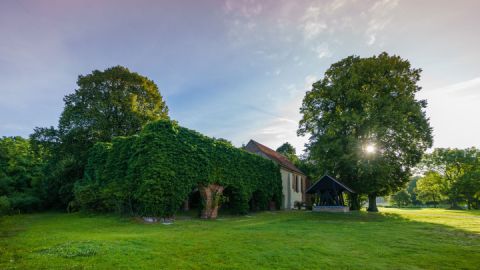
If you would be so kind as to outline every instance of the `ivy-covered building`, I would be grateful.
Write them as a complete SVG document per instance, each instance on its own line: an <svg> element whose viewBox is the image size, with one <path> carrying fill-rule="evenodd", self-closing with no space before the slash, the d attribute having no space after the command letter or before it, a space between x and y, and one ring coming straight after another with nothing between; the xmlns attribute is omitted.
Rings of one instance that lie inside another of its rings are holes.
<svg viewBox="0 0 480 270"><path fill-rule="evenodd" d="M84 178L75 184L75 204L78 208L104 212L116 212L151 217L172 217L189 200L197 195L201 196L201 218L216 218L220 206L234 214L245 214L250 211L265 210L281 205L282 190L280 171L275 163L243 150L237 148L225 141L207 137L195 131L180 126L175 121L160 120L147 124L137 136L117 137L110 143L97 143L90 151Z"/></svg>
<svg viewBox="0 0 480 270"><path fill-rule="evenodd" d="M271 160L279 165L282 182L282 198L281 207L284 209L291 209L295 207L295 202L306 202L306 196L307 178L305 174L300 170L289 160L284 156L268 147L253 140L250 140L245 149L250 152Z"/></svg>

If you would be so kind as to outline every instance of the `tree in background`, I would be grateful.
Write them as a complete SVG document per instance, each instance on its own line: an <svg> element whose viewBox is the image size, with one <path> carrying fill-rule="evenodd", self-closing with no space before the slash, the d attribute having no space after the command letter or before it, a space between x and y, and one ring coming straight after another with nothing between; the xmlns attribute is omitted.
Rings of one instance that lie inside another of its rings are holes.
<svg viewBox="0 0 480 270"><path fill-rule="evenodd" d="M300 110L302 117L299 126L298 135L310 135L307 150L311 159L322 166L340 180L361 194L367 194L369 199L368 211L377 211L375 196L384 196L399 190L408 182L411 175L411 168L419 162L425 150L432 146L432 131L424 110L427 104L425 100L415 100L415 94L422 88L417 85L421 70L412 68L409 62L397 56L391 56L386 53L368 58L350 56L334 64L327 70L323 79L313 84L313 88L307 92ZM359 209L360 205L358 195L354 195L349 199L351 209ZM373 151L365 152L366 148Z"/></svg>
<svg viewBox="0 0 480 270"><path fill-rule="evenodd" d="M432 203L436 207L443 198L442 192L444 187L443 186L443 180L441 176L436 172L427 172L424 177L421 178L417 181L415 190L417 194L419 200L425 203Z"/></svg>
<svg viewBox="0 0 480 270"><path fill-rule="evenodd" d="M474 208L479 210L480 192L480 169L477 165L477 167L464 173L453 185L453 188L459 192L462 196L465 201L466 201L468 210Z"/></svg>
<svg viewBox="0 0 480 270"><path fill-rule="evenodd" d="M42 172L43 160L41 156L35 154L30 145L28 140L20 137L4 137L0 139L0 214L4 214L10 212L28 212L42 208L41 200L40 198L44 189L42 188L41 183L43 176Z"/></svg>
<svg viewBox="0 0 480 270"><path fill-rule="evenodd" d="M285 142L285 143L281 145L281 146L276 149L277 152L282 154L286 156L289 155L296 155L296 150L289 142Z"/></svg>
<svg viewBox="0 0 480 270"><path fill-rule="evenodd" d="M103 71L95 70L90 74L79 76L77 81L78 89L72 94L64 97L65 106L59 121L58 128L36 128L31 137L33 145L48 148L51 155L46 170L51 188L52 198L52 204L59 204L63 207L73 199L73 186L76 180L82 178L89 149L97 142L108 142L117 136L127 136L135 134L141 130L142 126L151 121L168 118L168 109L155 83L147 78L120 66L116 66Z"/></svg>
<svg viewBox="0 0 480 270"><path fill-rule="evenodd" d="M418 181L420 178L420 176L413 176L407 185L406 189L410 196L411 203L414 205L420 205L421 203L421 202L418 198L418 196L415 189Z"/></svg>
<svg viewBox="0 0 480 270"><path fill-rule="evenodd" d="M391 197L395 204L399 207L403 207L409 205L411 202L411 196L408 192L407 190L403 189L396 193Z"/></svg>
<svg viewBox="0 0 480 270"><path fill-rule="evenodd" d="M289 159L290 161L294 163L298 161L299 159L296 154L296 149L288 142L286 142L276 149L276 153L277 152L283 155Z"/></svg>
<svg viewBox="0 0 480 270"><path fill-rule="evenodd" d="M441 179L441 185L442 195L448 199L453 209L459 208L459 203L463 201L468 201L469 206L475 199L479 199L473 195L480 188L476 185L478 177L477 171L480 169L480 151L475 148L460 149L442 148L437 148L432 153L425 156L422 162L424 170L435 172L439 179Z"/></svg>

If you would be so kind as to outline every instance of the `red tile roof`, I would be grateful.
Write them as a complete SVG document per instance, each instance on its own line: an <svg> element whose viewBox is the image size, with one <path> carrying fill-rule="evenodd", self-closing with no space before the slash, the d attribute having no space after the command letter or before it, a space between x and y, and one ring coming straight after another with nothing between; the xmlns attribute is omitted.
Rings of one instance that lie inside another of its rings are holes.
<svg viewBox="0 0 480 270"><path fill-rule="evenodd" d="M305 175L302 171L297 168L291 161L281 154L273 150L268 147L253 140L250 141L255 144L259 150L271 159L276 162L281 166L289 170Z"/></svg>

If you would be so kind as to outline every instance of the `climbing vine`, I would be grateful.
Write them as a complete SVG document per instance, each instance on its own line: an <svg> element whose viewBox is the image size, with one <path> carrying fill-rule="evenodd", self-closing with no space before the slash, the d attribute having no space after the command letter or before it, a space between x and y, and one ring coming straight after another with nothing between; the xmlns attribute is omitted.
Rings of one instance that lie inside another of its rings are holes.
<svg viewBox="0 0 480 270"><path fill-rule="evenodd" d="M222 140L212 139L197 132L180 126L175 121L161 120L146 125L138 135L115 138L112 143L97 143L90 152L84 179L77 183L75 189L75 201L78 207L96 211L127 213L137 215L167 217L174 215L193 190L199 186L206 186L210 184L217 184L230 189L233 195L229 200L233 212L243 214L253 207L249 203L254 193L257 195L254 201L254 209L267 210L270 201L274 201L279 206L282 194L279 167L271 161L237 148Z"/></svg>

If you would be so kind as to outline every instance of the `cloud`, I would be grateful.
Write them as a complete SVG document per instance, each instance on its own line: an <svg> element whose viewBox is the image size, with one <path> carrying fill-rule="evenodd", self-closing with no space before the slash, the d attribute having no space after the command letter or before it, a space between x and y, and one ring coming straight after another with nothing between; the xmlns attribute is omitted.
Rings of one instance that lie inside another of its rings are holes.
<svg viewBox="0 0 480 270"><path fill-rule="evenodd" d="M253 46L265 52L261 57L266 59L251 58L253 62L261 62L262 60L277 61L274 65L280 65L279 61L284 61L286 57L293 57L286 51L296 52L303 52L302 58L308 53L308 57L323 59L332 57L341 46L332 47L332 44L347 46L346 44L362 42L366 46L371 46L375 44L382 44L385 40L380 38L382 33L388 28L393 16L393 12L399 4L399 0L375 0L371 1L343 0L317 1L307 0L300 4L285 0L267 0L263 1L247 0L238 1L226 0L224 7L224 20L231 46L235 48ZM294 60L298 67L306 63L301 60ZM351 40L353 35L360 40ZM274 55L279 57L268 57Z"/></svg>
<svg viewBox="0 0 480 270"><path fill-rule="evenodd" d="M314 7L312 6L307 8L305 14L302 19L302 23L300 26L303 32L304 37L307 41L313 39L317 37L327 29L327 24L324 20L320 7Z"/></svg>
<svg viewBox="0 0 480 270"><path fill-rule="evenodd" d="M343 7L344 7L347 1L348 0L335 0L329 5L330 11L334 11Z"/></svg>
<svg viewBox="0 0 480 270"><path fill-rule="evenodd" d="M392 11L396 8L398 4L398 0L381 0L376 2L372 5L368 11L367 15L369 19L365 33L367 37L367 45L371 46L377 41L377 37L380 32L385 29L388 24L390 23L392 15Z"/></svg>
<svg viewBox="0 0 480 270"><path fill-rule="evenodd" d="M458 94L462 96L467 95L472 95L479 96L480 94L480 77L479 77L465 81L453 84L440 88L434 91L443 92L445 92L451 94L453 93Z"/></svg>
<svg viewBox="0 0 480 270"><path fill-rule="evenodd" d="M263 125L248 132L247 136L260 142L274 149L287 141L293 145L297 150L297 154L301 154L307 141L307 137L298 137L296 133L301 116L299 111L305 92L311 89L313 83L317 81L317 76L313 74L305 75L303 82L299 82L298 84L292 84L284 85L283 89L279 92L284 93L282 100L277 100L277 104L269 107L269 111L264 110L266 109L254 108L254 109L269 117L265 120Z"/></svg>
<svg viewBox="0 0 480 270"><path fill-rule="evenodd" d="M240 15L245 18L251 18L257 16L263 11L263 5L254 0L243 0L239 1L227 0L224 5L224 11L228 14L230 14L234 12Z"/></svg>
<svg viewBox="0 0 480 270"><path fill-rule="evenodd" d="M328 43L324 42L314 48L313 50L317 55L317 56L319 59L331 57L332 56L332 52L329 49Z"/></svg>
<svg viewBox="0 0 480 270"><path fill-rule="evenodd" d="M313 83L317 82L318 80L318 78L314 75L308 75L307 77L306 75L304 89L306 90L310 90L312 87Z"/></svg>

